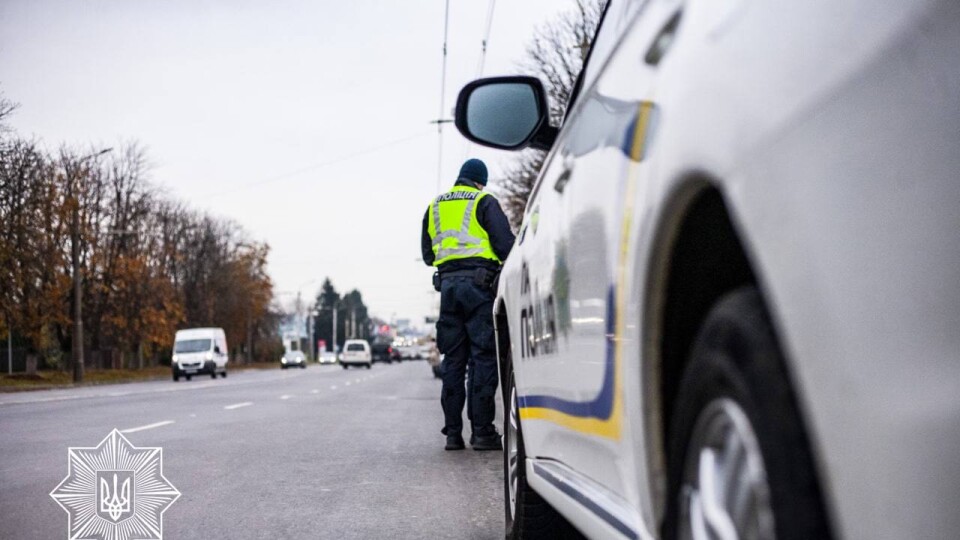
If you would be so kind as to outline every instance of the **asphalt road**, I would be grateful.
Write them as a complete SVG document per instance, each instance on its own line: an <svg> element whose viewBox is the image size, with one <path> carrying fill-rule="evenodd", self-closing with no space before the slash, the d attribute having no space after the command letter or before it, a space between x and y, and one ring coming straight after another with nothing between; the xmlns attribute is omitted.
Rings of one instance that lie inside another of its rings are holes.
<svg viewBox="0 0 960 540"><path fill-rule="evenodd" d="M339 366L312 366L307 370L233 372L226 380L196 377L190 382L161 381L38 392L0 394L0 539L67 538L67 515L49 495L67 474L68 446L94 447L115 428L120 429L134 446L162 446L164 475L182 494L163 516L164 539L326 538L361 539L452 538L490 539L503 537L503 505L500 452L444 452L439 398L440 386L425 362L416 361L343 371Z"/></svg>

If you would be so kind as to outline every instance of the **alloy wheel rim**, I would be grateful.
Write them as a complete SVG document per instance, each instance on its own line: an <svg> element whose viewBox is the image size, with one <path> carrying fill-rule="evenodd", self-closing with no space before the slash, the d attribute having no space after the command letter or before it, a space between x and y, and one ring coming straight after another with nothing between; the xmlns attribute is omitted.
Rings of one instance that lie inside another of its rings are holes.
<svg viewBox="0 0 960 540"><path fill-rule="evenodd" d="M681 489L680 538L684 540L765 540L775 538L774 516L770 500L770 489L758 441L748 417L739 404L728 398L719 398L710 402L697 419L688 445Z"/></svg>
<svg viewBox="0 0 960 540"><path fill-rule="evenodd" d="M516 516L517 493L519 473L518 415L517 399L515 386L511 386L510 404L507 430L507 452L506 456L507 462L508 486L510 502L509 506L512 520Z"/></svg>

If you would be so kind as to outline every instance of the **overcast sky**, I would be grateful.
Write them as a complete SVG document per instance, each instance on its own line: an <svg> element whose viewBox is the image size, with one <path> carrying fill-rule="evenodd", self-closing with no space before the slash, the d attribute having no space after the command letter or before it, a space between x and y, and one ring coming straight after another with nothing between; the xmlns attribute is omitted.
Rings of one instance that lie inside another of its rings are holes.
<svg viewBox="0 0 960 540"><path fill-rule="evenodd" d="M436 309L430 270L418 259L421 216L437 187L437 133L428 122L438 116L445 0L261 0L1 0L0 5L0 91L21 106L10 122L21 135L39 137L50 150L61 144L114 146L134 139L144 145L153 164L152 181L191 206L238 222L254 238L271 244L269 267L279 299L289 306L298 289L311 298L327 275L341 292L358 287L375 316L419 319ZM533 28L571 4L563 0L498 0L495 5L484 75L515 73ZM450 0L446 109L451 109L459 89L476 75L490 0ZM512 155L469 146L451 124L444 129L443 186L451 184L462 161L469 155L486 160L492 173Z"/></svg>

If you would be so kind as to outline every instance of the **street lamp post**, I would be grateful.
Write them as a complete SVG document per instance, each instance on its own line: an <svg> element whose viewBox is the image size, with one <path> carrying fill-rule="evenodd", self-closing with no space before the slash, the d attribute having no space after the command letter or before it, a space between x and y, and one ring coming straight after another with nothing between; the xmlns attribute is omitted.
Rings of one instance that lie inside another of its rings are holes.
<svg viewBox="0 0 960 540"><path fill-rule="evenodd" d="M8 337L7 335L8 349L8 374L12 376L12 326L11 326L8 318L6 322L7 323Z"/></svg>
<svg viewBox="0 0 960 540"><path fill-rule="evenodd" d="M337 350L337 316L339 301L337 299L332 307L332 350L336 356Z"/></svg>
<svg viewBox="0 0 960 540"><path fill-rule="evenodd" d="M308 322L310 341L310 351L313 361L317 361L317 356L318 352L316 346L315 331L314 327L315 317L318 314L316 310L312 310L308 315Z"/></svg>
<svg viewBox="0 0 960 540"><path fill-rule="evenodd" d="M74 302L74 325L72 337L73 368L73 382L82 382L84 377L83 335L82 316L82 277L80 273L79 216L79 199L75 185L76 175L67 170L67 177L70 195L72 202L71 240L72 279ZM88 160L110 152L113 148L107 148L84 157L77 161L77 167Z"/></svg>

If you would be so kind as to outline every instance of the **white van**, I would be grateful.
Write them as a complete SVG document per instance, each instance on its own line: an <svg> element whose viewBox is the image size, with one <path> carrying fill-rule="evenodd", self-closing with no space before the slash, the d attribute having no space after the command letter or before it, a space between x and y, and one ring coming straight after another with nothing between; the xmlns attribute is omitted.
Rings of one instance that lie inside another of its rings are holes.
<svg viewBox="0 0 960 540"><path fill-rule="evenodd" d="M196 328L176 331L171 365L173 380L178 381L181 376L185 376L188 381L193 375L208 374L215 379L218 373L225 378L227 374L228 350L224 330L220 328Z"/></svg>
<svg viewBox="0 0 960 540"><path fill-rule="evenodd" d="M370 345L366 340L356 339L352 339L345 342L342 354L340 360L341 365L345 369L352 365L363 366L370 370L372 363L372 357Z"/></svg>

